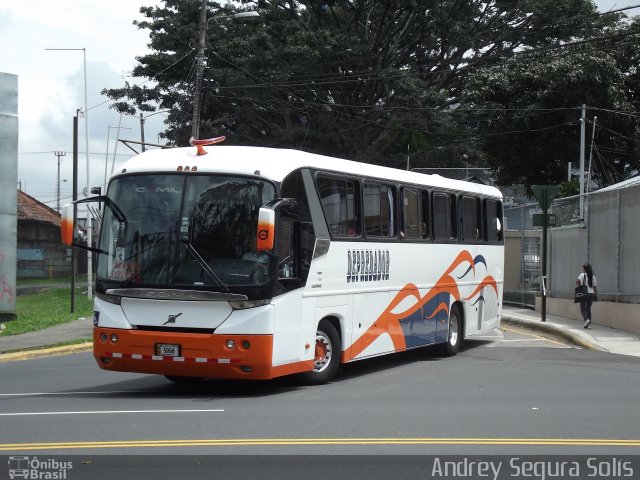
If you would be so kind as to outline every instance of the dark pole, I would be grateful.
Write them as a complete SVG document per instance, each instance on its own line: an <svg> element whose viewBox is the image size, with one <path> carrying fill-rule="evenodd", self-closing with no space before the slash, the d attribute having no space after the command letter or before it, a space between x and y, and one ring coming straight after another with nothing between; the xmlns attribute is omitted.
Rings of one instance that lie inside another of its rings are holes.
<svg viewBox="0 0 640 480"><path fill-rule="evenodd" d="M542 272L543 292L541 306L541 321L546 323L546 313L547 291L547 242L548 220L548 209L549 205L548 196L548 189L545 188L543 195L544 199L543 204L543 229L542 262Z"/></svg>
<svg viewBox="0 0 640 480"><path fill-rule="evenodd" d="M207 20L206 16L207 10L207 0L202 0L200 12L199 35L199 46L196 58L196 82L193 101L192 132L192 137L198 140L199 136L200 117L201 101L201 90L204 65Z"/></svg>
<svg viewBox="0 0 640 480"><path fill-rule="evenodd" d="M73 191L73 202L77 200L78 193L77 186L78 164L78 110L73 118L73 177L72 181ZM74 313L75 309L75 284L77 261L76 249L72 246L71 281L71 313ZM73 215L73 236L75 237L77 226L77 206L74 202Z"/></svg>
<svg viewBox="0 0 640 480"><path fill-rule="evenodd" d="M549 215L548 210L559 190L559 186L547 185L532 185L532 190L542 211L542 225L543 229L542 248L542 263L541 267L542 289L541 310L542 322L546 322L546 312L547 288L548 284L547 279L547 247L549 220Z"/></svg>

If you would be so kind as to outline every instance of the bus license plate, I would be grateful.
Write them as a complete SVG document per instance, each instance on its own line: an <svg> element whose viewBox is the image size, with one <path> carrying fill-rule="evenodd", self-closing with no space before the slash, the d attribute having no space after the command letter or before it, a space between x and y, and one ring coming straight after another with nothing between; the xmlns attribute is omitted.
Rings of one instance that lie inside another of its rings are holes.
<svg viewBox="0 0 640 480"><path fill-rule="evenodd" d="M180 345L176 344L156 344L156 355L160 356L179 357L180 355Z"/></svg>

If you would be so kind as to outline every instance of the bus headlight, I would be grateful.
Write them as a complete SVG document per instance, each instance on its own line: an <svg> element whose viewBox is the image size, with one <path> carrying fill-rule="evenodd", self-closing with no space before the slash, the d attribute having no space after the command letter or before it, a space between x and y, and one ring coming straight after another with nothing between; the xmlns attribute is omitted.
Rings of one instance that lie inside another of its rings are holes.
<svg viewBox="0 0 640 480"><path fill-rule="evenodd" d="M240 310L258 307L261 306L270 304L271 299L262 299L260 300L234 301L228 302L231 307L235 310Z"/></svg>

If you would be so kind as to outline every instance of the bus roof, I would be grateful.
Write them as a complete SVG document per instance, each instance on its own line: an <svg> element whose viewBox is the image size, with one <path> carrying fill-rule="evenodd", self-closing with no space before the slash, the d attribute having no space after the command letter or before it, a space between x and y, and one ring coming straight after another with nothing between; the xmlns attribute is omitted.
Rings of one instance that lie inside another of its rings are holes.
<svg viewBox="0 0 640 480"><path fill-rule="evenodd" d="M279 183L291 172L300 168L309 168L332 172L387 180L411 184L428 186L468 192L494 197L502 197L501 191L494 187L446 178L439 175L425 174L309 153L299 150L258 147L216 145L205 147L208 153L202 156L196 156L196 147L187 147L151 150L135 156L123 164L114 176L122 174L172 172L196 166L198 173L215 173L259 176Z"/></svg>

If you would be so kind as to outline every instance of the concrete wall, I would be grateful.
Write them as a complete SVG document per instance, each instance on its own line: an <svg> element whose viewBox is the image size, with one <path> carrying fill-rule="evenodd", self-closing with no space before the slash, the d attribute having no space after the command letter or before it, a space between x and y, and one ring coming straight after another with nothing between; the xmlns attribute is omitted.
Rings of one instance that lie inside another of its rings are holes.
<svg viewBox="0 0 640 480"><path fill-rule="evenodd" d="M0 319L13 318L15 314L16 296L16 275L17 209L17 175L18 141L18 76L0 73L0 218Z"/></svg>
<svg viewBox="0 0 640 480"><path fill-rule="evenodd" d="M582 266L588 258L588 245L587 230L582 226L550 229L548 237L548 285L551 295L558 296L573 297L576 279L582 271ZM595 273L599 282L600 279L599 271Z"/></svg>
<svg viewBox="0 0 640 480"><path fill-rule="evenodd" d="M638 247L640 230L640 186L634 186L621 189L602 192L595 192L587 198L588 209L585 223L569 226L549 229L549 259L548 268L550 284L549 292L552 297L573 298L576 277L582 272L582 266L586 261L592 264L598 283L598 297L603 301L626 303L640 303L640 258Z"/></svg>

